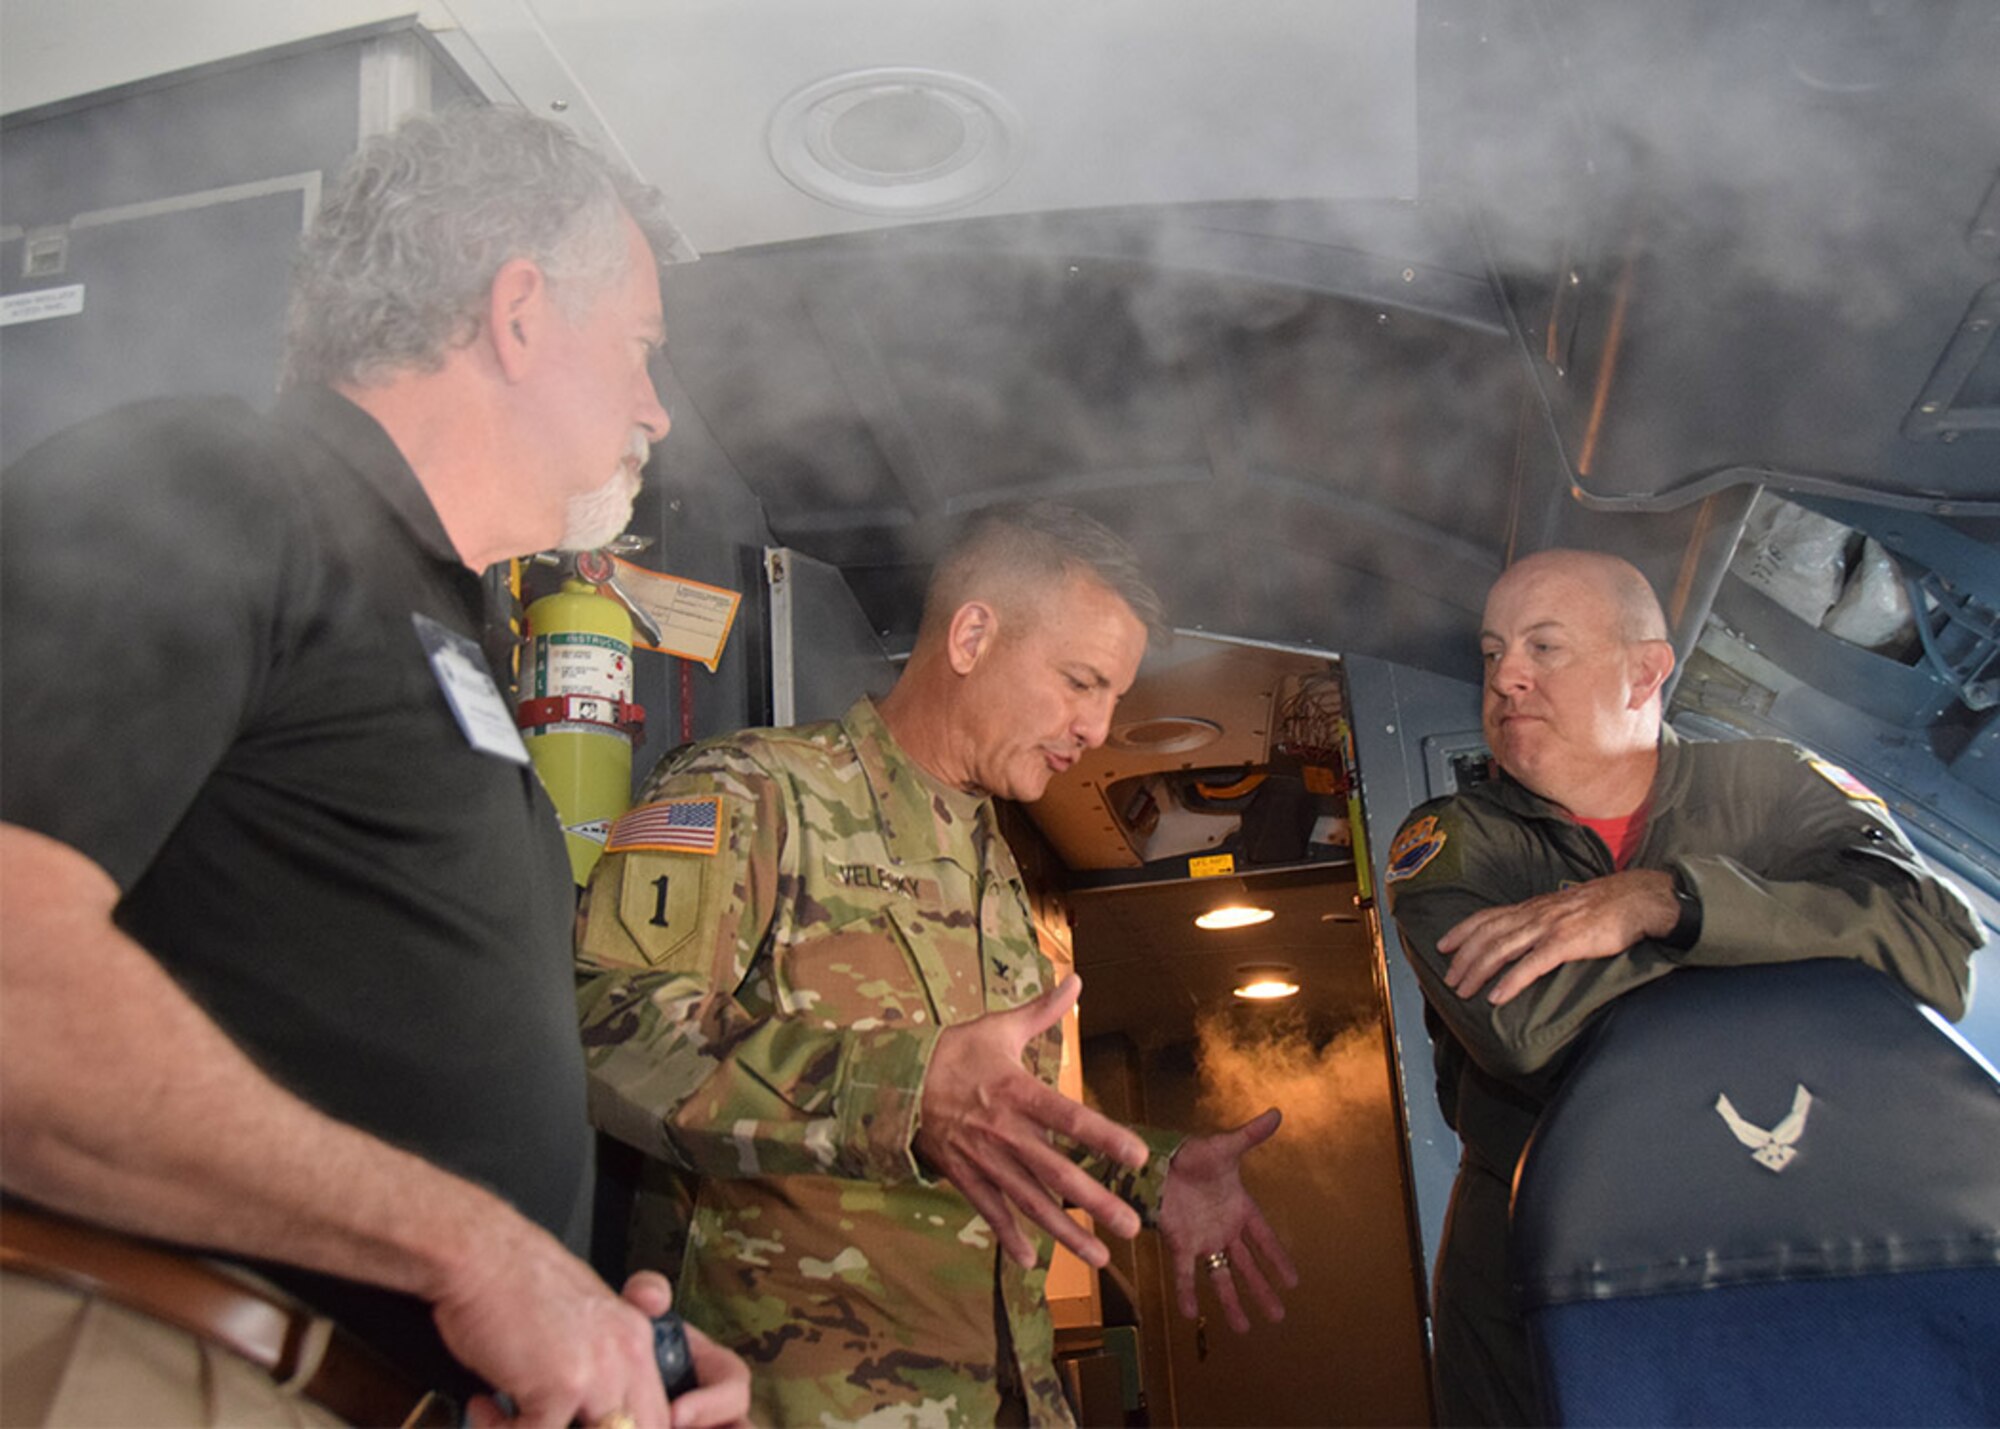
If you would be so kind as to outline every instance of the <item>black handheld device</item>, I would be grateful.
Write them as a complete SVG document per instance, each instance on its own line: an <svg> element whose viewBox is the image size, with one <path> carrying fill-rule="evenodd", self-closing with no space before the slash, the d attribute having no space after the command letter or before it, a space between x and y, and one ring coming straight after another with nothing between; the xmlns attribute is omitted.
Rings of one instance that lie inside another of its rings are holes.
<svg viewBox="0 0 2000 1429"><path fill-rule="evenodd" d="M655 1356L667 1397L670 1401L696 1387L697 1381L682 1317L672 1310L653 1320Z"/></svg>

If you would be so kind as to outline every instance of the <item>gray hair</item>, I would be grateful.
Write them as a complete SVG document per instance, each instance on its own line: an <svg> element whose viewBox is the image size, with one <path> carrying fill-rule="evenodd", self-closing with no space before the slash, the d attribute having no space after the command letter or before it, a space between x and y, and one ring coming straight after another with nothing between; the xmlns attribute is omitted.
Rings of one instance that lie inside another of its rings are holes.
<svg viewBox="0 0 2000 1429"><path fill-rule="evenodd" d="M292 269L281 383L369 383L399 371L432 371L478 332L493 279L505 262L524 257L542 267L566 312L573 314L626 273L623 213L632 215L659 255L673 238L657 191L639 183L563 126L518 109L469 105L407 119L391 133L367 140L343 168L300 244Z"/></svg>
<svg viewBox="0 0 2000 1429"><path fill-rule="evenodd" d="M1036 598L1072 575L1094 580L1120 597L1147 629L1149 639L1157 641L1169 636L1161 599L1144 575L1135 551L1122 537L1084 513L1052 502L990 506L967 519L936 565L927 588L917 641L941 637L955 612L969 599L1009 600L1018 608L1040 608Z"/></svg>

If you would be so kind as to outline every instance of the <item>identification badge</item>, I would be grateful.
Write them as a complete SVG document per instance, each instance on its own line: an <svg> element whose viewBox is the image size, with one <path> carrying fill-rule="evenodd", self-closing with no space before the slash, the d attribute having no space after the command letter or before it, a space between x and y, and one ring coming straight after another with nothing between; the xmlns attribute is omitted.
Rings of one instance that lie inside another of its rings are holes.
<svg viewBox="0 0 2000 1429"><path fill-rule="evenodd" d="M440 687L467 741L475 750L525 766L531 761L506 703L492 679L478 644L420 613L412 613L413 624Z"/></svg>

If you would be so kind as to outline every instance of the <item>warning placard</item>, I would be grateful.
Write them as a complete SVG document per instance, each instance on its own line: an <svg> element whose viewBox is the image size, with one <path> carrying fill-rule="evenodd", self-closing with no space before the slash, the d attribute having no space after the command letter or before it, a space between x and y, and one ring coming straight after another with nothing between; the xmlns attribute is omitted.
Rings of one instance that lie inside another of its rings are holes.
<svg viewBox="0 0 2000 1429"><path fill-rule="evenodd" d="M624 594L651 617L662 633L658 645L634 636L639 647L698 661L713 673L717 667L742 598L739 592L657 572L617 559L617 582Z"/></svg>
<svg viewBox="0 0 2000 1429"><path fill-rule="evenodd" d="M85 287L82 283L60 287L20 292L0 297L0 327L75 315L83 311Z"/></svg>

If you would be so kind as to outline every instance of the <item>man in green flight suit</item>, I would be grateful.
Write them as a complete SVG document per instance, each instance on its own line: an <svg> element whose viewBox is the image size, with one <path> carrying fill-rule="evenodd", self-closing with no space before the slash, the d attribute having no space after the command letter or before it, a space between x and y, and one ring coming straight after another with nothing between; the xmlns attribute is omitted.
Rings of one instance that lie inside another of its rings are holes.
<svg viewBox="0 0 2000 1429"><path fill-rule="evenodd" d="M1507 1203L1515 1164L1580 1032L1614 999L1683 965L1715 967L1837 956L1873 965L1954 1020L1963 1014L1981 925L1962 895L1924 866L1877 796L1844 771L1783 740L1684 743L1662 724L1661 692L1675 662L1660 605L1641 573L1623 560L1584 551L1547 551L1518 560L1493 587L1484 610L1482 728L1503 775L1412 811L1390 848L1385 879L1402 943L1424 989L1441 1105L1463 1151L1436 1269L1433 1340L1440 1424L1541 1423L1524 1330L1512 1304L1507 1267Z"/></svg>
<svg viewBox="0 0 2000 1429"><path fill-rule="evenodd" d="M590 888L578 953L592 1115L599 1127L693 1177L678 1303L688 1317L752 1363L755 1416L764 1423L1067 1423L1044 1288L1053 1238L1101 1267L1105 1246L1062 1210L1069 1203L1123 1237L1149 1219L1165 1237L1183 1313L1195 1314L1198 1263L1235 1329L1248 1330L1238 1286L1274 1321L1284 1313L1271 1282L1297 1283L1292 1265L1237 1176L1241 1155L1277 1129L1275 1108L1232 1132L1182 1140L1125 1128L1055 1091L1062 1020L1080 985L1056 979L1036 942L1017 867L996 824L995 797L1029 801L1107 734L1112 708L1132 682L1160 607L1123 541L1079 512L1037 506L992 509L972 521L935 569L914 650L895 688L878 704L862 699L839 722L743 733L670 755L611 834Z"/></svg>

